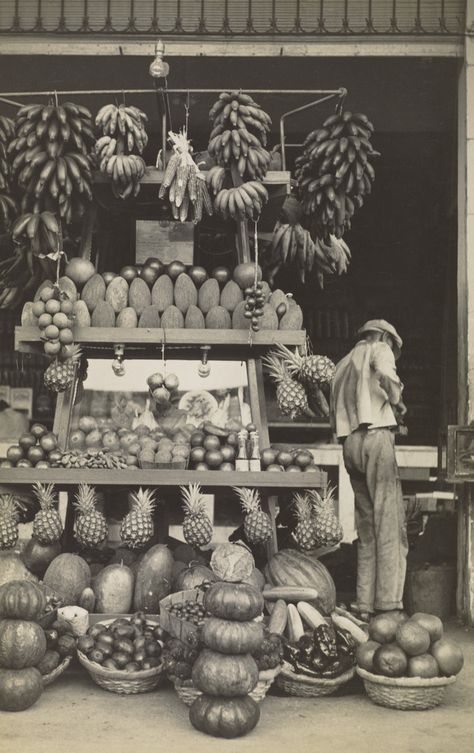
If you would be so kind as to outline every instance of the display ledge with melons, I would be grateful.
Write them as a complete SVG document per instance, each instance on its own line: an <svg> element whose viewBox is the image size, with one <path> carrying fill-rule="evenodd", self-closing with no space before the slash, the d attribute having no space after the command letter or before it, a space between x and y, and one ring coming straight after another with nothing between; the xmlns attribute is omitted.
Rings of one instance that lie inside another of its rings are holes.
<svg viewBox="0 0 474 753"><path fill-rule="evenodd" d="M252 263L241 263L232 271L225 267L217 267L209 273L201 266L187 267L177 260L165 265L157 259L150 258L142 265L124 267L118 275L113 272L97 273L92 263L81 258L72 258L66 266L65 273L58 281L59 289L72 303L72 311L65 326L73 329L75 342L93 342L97 337L88 331L92 328L121 330L117 342L128 341L139 342L151 337L155 340L157 330L168 331L188 330L174 341L200 340L221 343L229 342L221 333L208 336L210 332L234 330L239 332L240 337L233 338L233 342L247 342L250 330L257 341L266 339L261 333L279 332L269 340L282 339L281 332L290 333L291 344L297 344L302 337L303 317L302 310L291 295L279 290L272 291L262 277L261 269ZM54 315L49 310L53 282L45 280L36 292L34 300L25 304L21 316L22 331L17 332L17 341L37 339L31 328L44 328L53 323ZM127 330L127 338L123 337L123 330Z"/></svg>

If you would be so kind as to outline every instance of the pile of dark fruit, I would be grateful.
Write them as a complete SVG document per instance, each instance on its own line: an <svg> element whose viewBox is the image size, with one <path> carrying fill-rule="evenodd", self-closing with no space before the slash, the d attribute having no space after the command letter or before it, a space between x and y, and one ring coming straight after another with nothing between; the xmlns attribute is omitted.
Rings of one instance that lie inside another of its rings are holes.
<svg viewBox="0 0 474 753"><path fill-rule="evenodd" d="M168 609L169 612L181 620L191 623L200 629L204 623L204 619L211 616L209 612L206 611L203 604L195 601L186 600L188 601L171 604Z"/></svg>
<svg viewBox="0 0 474 753"><path fill-rule="evenodd" d="M118 618L108 625L97 623L89 628L86 635L79 637L77 644L77 649L87 656L89 660L110 669L132 672L151 669L160 665L162 661L162 651L165 632L158 624L147 621L143 613L139 612L129 618Z"/></svg>

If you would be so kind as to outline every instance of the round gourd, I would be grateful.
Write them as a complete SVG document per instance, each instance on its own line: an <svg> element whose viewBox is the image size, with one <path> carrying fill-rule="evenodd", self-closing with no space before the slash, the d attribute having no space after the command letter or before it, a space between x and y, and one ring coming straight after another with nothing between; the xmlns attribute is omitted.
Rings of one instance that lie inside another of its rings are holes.
<svg viewBox="0 0 474 753"><path fill-rule="evenodd" d="M36 620L44 612L46 604L46 599L43 591L34 583L29 581L15 580L5 584L0 587L0 617L5 618L11 618L27 620Z"/></svg>
<svg viewBox="0 0 474 753"><path fill-rule="evenodd" d="M5 619L0 621L0 667L10 669L20 669L37 665L46 652L47 644L43 629L37 623L16 619Z"/></svg>
<svg viewBox="0 0 474 753"><path fill-rule="evenodd" d="M43 577L46 570L53 559L61 553L61 543L57 541L51 544L41 544L35 537L31 537L21 552L21 558L26 567L33 573L39 577Z"/></svg>
<svg viewBox="0 0 474 753"><path fill-rule="evenodd" d="M261 592L248 584L236 583L217 582L206 591L204 598L204 604L206 609L214 616L222 619L242 621L242 622L249 621L260 615L263 610L264 600Z"/></svg>
<svg viewBox="0 0 474 753"><path fill-rule="evenodd" d="M208 582L212 583L218 580L214 572L207 567L200 564L194 564L191 562L187 567L185 566L176 576L174 580L174 586L176 591L186 590L190 590L200 587L204 582Z"/></svg>
<svg viewBox="0 0 474 753"><path fill-rule="evenodd" d="M60 596L64 606L73 605L77 605L84 589L91 585L91 573L90 568L86 561L78 555L67 553L63 553L56 557L51 563L47 569L43 581L45 584Z"/></svg>
<svg viewBox="0 0 474 753"><path fill-rule="evenodd" d="M9 550L8 551L0 552L0 585L13 580L27 580L37 582L37 578L30 572L22 561L19 554L13 551Z"/></svg>
<svg viewBox="0 0 474 753"><path fill-rule="evenodd" d="M203 649L194 663L192 671L192 679L195 686L204 693L215 696L229 697L242 696L251 692L255 687L258 681L258 667L253 657L248 654L234 655L227 655L208 649Z"/></svg>
<svg viewBox="0 0 474 753"><path fill-rule="evenodd" d="M159 602L171 592L171 586L174 560L168 547L162 544L157 544L146 552L137 568L133 604L133 610L156 614L160 611Z"/></svg>
<svg viewBox="0 0 474 753"><path fill-rule="evenodd" d="M4 711L22 711L33 705L41 695L43 688L43 683L41 673L35 668L31 667L19 670L10 670L6 669L0 670L0 709Z"/></svg>
<svg viewBox="0 0 474 753"><path fill-rule="evenodd" d="M212 697L205 695L201 695L193 703L190 708L189 717L192 725L198 730L212 736L227 738L235 738L247 734L257 725L260 715L259 705L250 696L238 697L229 699Z"/></svg>
<svg viewBox="0 0 474 753"><path fill-rule="evenodd" d="M254 621L242 622L224 620L215 617L205 620L201 633L202 642L210 649L226 654L251 654L258 650L263 640L263 623Z"/></svg>
<svg viewBox="0 0 474 753"><path fill-rule="evenodd" d="M327 615L333 613L336 603L336 591L334 582L328 570L319 560L311 558L296 550L285 549L276 553L270 560L265 570L267 581L274 586L300 586L313 588L318 591L318 599L314 602L318 609Z"/></svg>

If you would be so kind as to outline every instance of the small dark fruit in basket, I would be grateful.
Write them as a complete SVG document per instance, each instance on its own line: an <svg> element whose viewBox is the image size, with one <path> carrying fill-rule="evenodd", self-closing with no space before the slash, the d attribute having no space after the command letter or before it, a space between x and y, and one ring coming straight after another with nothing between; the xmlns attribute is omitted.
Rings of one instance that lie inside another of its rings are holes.
<svg viewBox="0 0 474 753"><path fill-rule="evenodd" d="M113 635L107 632L102 632L98 637L98 641L105 644L112 646L114 643L114 639Z"/></svg>
<svg viewBox="0 0 474 753"><path fill-rule="evenodd" d="M140 665L135 661L131 661L126 664L124 668L126 672L136 672L140 670Z"/></svg>
<svg viewBox="0 0 474 753"><path fill-rule="evenodd" d="M51 628L51 630L57 631L58 635L58 636L65 635L69 630L68 626L64 623L59 621L60 620L56 620L52 623Z"/></svg>
<svg viewBox="0 0 474 753"><path fill-rule="evenodd" d="M90 652L89 657L89 659L94 662L101 664L102 664L105 658L105 656L102 651L96 648L95 648Z"/></svg>
<svg viewBox="0 0 474 753"><path fill-rule="evenodd" d="M57 645L57 650L61 657L71 656L75 654L76 646L76 639L71 634L66 634L59 637Z"/></svg>
<svg viewBox="0 0 474 753"><path fill-rule="evenodd" d="M135 634L134 627L129 624L125 625L121 625L115 628L113 632L115 639L124 638L134 638Z"/></svg>
<svg viewBox="0 0 474 753"><path fill-rule="evenodd" d="M144 659L142 663L142 667L144 670L154 668L159 666L161 662L161 658L157 657L149 657Z"/></svg>
<svg viewBox="0 0 474 753"><path fill-rule="evenodd" d="M96 624L91 627L88 632L88 635L94 639L98 638L99 635L107 630L106 626L98 624Z"/></svg>
<svg viewBox="0 0 474 753"><path fill-rule="evenodd" d="M110 658L105 659L103 663L103 666L107 668L116 670L118 668L116 663L113 659L109 657Z"/></svg>
<svg viewBox="0 0 474 753"><path fill-rule="evenodd" d="M106 657L111 657L114 651L114 647L108 643L104 643L104 642L99 636L99 638L95 646L95 648L96 648L102 652Z"/></svg>
<svg viewBox="0 0 474 753"><path fill-rule="evenodd" d="M130 639L122 638L114 641L114 652L125 653L130 655L134 653L134 647L133 643Z"/></svg>
<svg viewBox="0 0 474 753"><path fill-rule="evenodd" d="M146 655L145 648L142 648L135 651L133 655L133 660L139 663L141 665L146 658Z"/></svg>
<svg viewBox="0 0 474 753"><path fill-rule="evenodd" d="M130 654L126 653L119 652L115 652L112 657L115 662L118 669L124 669L127 664L129 663L130 659Z"/></svg>
<svg viewBox="0 0 474 753"><path fill-rule="evenodd" d="M160 626L156 626L153 631L153 634L156 639L160 640L164 640L166 636L166 631Z"/></svg>
<svg viewBox="0 0 474 753"><path fill-rule="evenodd" d="M47 649L51 649L56 647L59 636L58 630L53 629L49 629L44 631L47 643Z"/></svg>
<svg viewBox="0 0 474 753"><path fill-rule="evenodd" d="M145 652L148 657L152 656L157 657L161 656L162 650L160 644L156 643L151 643L151 642L146 644L145 648Z"/></svg>
<svg viewBox="0 0 474 753"><path fill-rule="evenodd" d="M133 644L135 652L139 650L144 648L146 644L146 640L144 636L140 635L141 636L138 636L134 639Z"/></svg>
<svg viewBox="0 0 474 753"><path fill-rule="evenodd" d="M78 638L77 645L77 649L88 656L95 646L94 639L89 635L83 635Z"/></svg>

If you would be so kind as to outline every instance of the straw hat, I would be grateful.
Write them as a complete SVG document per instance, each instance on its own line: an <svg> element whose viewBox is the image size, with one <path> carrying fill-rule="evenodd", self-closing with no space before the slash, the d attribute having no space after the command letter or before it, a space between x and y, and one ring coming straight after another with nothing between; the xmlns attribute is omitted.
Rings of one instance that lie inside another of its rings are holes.
<svg viewBox="0 0 474 753"><path fill-rule="evenodd" d="M392 338L394 346L394 354L396 359L399 358L403 344L402 340L395 328L395 327L385 320L381 319L367 321L358 331L359 336L369 332L375 332L388 333Z"/></svg>

